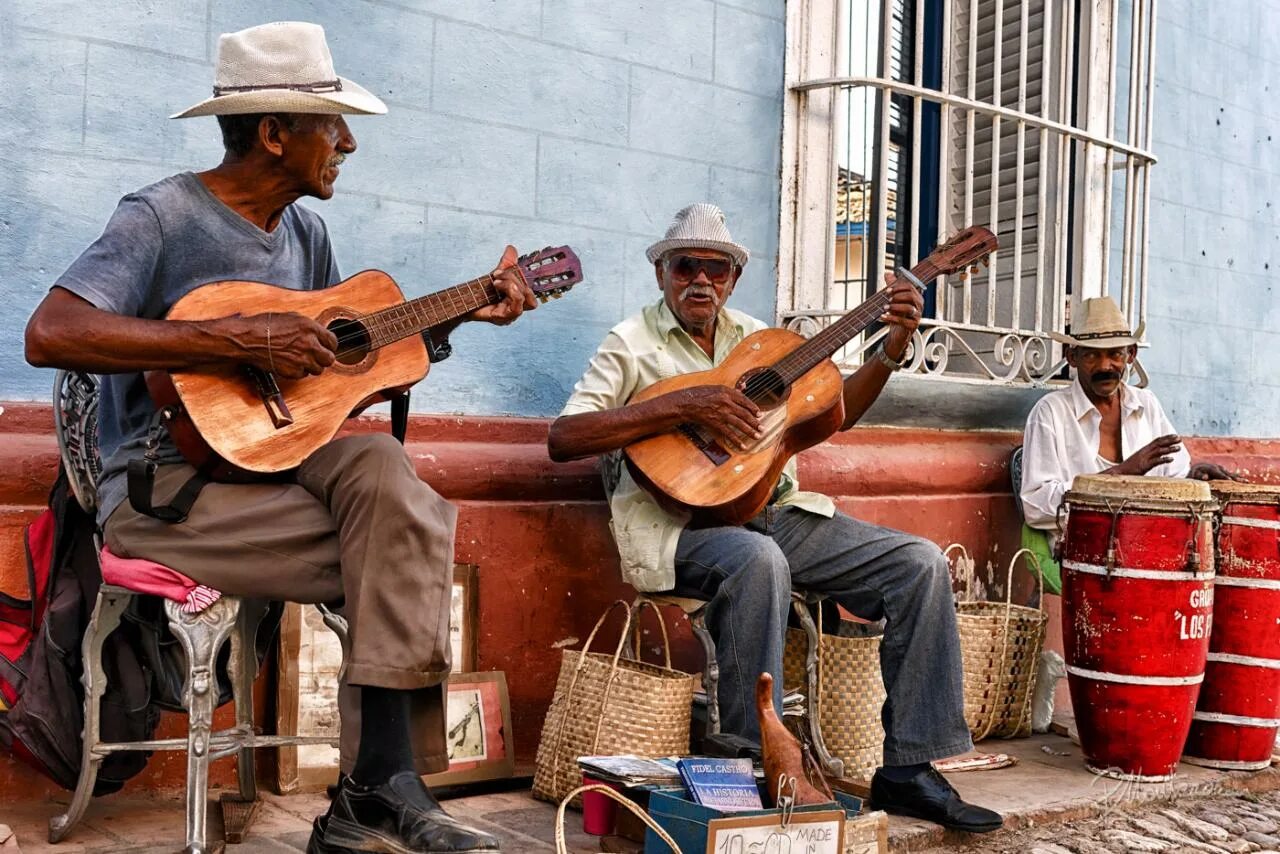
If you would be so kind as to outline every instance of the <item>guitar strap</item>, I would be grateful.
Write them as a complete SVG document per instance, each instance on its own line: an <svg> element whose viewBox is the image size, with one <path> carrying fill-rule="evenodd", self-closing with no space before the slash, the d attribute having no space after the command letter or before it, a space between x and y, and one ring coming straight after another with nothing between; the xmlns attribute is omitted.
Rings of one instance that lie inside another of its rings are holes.
<svg viewBox="0 0 1280 854"><path fill-rule="evenodd" d="M169 524L175 524L185 521L198 495L210 479L206 470L200 469L181 487L168 504L157 507L153 505L155 475L159 464L157 451L161 434L167 429L164 424L176 414L177 407L172 405L160 409L153 418L142 458L129 459L127 467L127 484L129 501L134 511Z"/></svg>
<svg viewBox="0 0 1280 854"><path fill-rule="evenodd" d="M143 456L127 461L127 485L129 502L136 512L169 524L177 524L186 520L194 503L204 486L210 482L209 472L205 468L197 469L196 473L184 483L168 504L160 506L153 505L155 475L159 466L157 450L161 433L166 430L165 424L176 414L176 406L160 409L153 418ZM410 395L408 390L391 399L391 433L403 445L406 440Z"/></svg>
<svg viewBox="0 0 1280 854"><path fill-rule="evenodd" d="M410 392L406 390L391 400L391 430L393 437L403 445L406 439L409 412Z"/></svg>

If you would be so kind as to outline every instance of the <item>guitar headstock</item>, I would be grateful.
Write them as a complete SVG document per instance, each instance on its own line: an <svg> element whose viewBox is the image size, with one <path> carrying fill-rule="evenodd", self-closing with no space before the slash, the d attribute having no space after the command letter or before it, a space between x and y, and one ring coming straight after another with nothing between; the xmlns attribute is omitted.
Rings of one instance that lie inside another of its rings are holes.
<svg viewBox="0 0 1280 854"><path fill-rule="evenodd" d="M971 266L976 273L978 263L987 263L988 256L998 248L997 237L989 229L979 226L970 226L955 234L944 243L937 246L927 259L932 266L934 275L958 273L964 275Z"/></svg>
<svg viewBox="0 0 1280 854"><path fill-rule="evenodd" d="M581 264L575 252L567 246L545 248L522 256L516 261L524 278L536 297L544 303L550 298L558 298L582 280Z"/></svg>

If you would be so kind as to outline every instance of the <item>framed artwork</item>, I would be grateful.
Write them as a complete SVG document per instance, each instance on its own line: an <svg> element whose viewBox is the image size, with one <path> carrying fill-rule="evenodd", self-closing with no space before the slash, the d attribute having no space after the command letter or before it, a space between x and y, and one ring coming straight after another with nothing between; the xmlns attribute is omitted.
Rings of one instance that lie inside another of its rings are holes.
<svg viewBox="0 0 1280 854"><path fill-rule="evenodd" d="M511 740L511 714L505 673L498 671L454 674L449 679L446 716L446 737L450 761L448 770L425 778L429 786L450 785L511 777L514 772L514 750Z"/></svg>
<svg viewBox="0 0 1280 854"><path fill-rule="evenodd" d="M478 622L478 602L477 589L478 567L473 564L459 564L454 567L452 588L450 630L452 673L469 673L477 669L476 627Z"/></svg>
<svg viewBox="0 0 1280 854"><path fill-rule="evenodd" d="M287 602L280 629L276 701L277 734L285 735L332 735L336 739L339 729L337 698L337 678L342 662L342 651L336 635L325 626L317 608ZM477 665L476 631L478 607L478 567L470 564L456 564L453 571L450 629L452 672L457 673L473 671ZM323 744L277 748L276 788L280 794L319 791L336 780L339 758L338 748ZM504 681L501 695L505 704L506 692ZM509 719L504 732L510 732Z"/></svg>

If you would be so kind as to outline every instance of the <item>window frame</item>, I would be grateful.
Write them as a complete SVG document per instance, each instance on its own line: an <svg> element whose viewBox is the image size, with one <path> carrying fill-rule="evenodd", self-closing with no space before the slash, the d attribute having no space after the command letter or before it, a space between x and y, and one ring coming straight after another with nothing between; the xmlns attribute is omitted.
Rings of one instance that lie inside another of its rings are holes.
<svg viewBox="0 0 1280 854"><path fill-rule="evenodd" d="M1150 151L1155 33L1154 0L1136 0L1131 4L1128 88L1122 92L1127 104L1123 141L1118 137L1116 101L1121 81L1117 74L1119 3L1115 0L1100 14L1089 4L1063 3L1059 31L1043 33L1042 63L1050 46L1059 45L1056 115L1050 115L1051 92L1042 91L1040 115L970 97L973 92L956 93L952 84L952 26L962 5L975 15L979 0L915 0L911 81L896 80L880 75L843 75L838 34L851 0L790 0L788 9L776 322L808 337L853 306L834 307L829 297L835 280L837 156L838 94L852 88L869 90L885 115L895 97L909 101L911 123L919 125L931 108L938 112L936 154L912 152L905 217L913 226L898 238L911 264L919 260L946 224L948 182L944 180L951 119L958 112L997 125L1013 121L1019 129L1019 190L1027 137L1037 134L1039 153L1056 143L1059 205L1052 242L1054 283L1039 266L1028 278L1020 260L1013 266L1020 292L1051 283L1052 312L1036 310L1034 323L1011 322L1023 317L1016 304L1009 324L969 316L949 319L932 300L926 307L927 320L915 337L907 372L929 378L1034 388L1059 383L1065 375L1061 348L1049 336L1067 329L1070 317L1083 298L1113 293L1135 328L1144 325L1147 299L1147 246L1150 168L1157 160ZM842 369L853 370L882 333L873 331L850 343L837 360ZM887 220L885 156L879 156L873 178L877 221ZM875 257L864 264L868 280L883 263L885 249L874 228L862 249ZM924 77L930 57L921 46L939 31L936 78ZM888 122L874 128L877 152L887 149ZM983 370L949 371L954 355ZM1006 0L995 0L996 34L1002 30ZM929 34L926 14L941 9L941 19ZM922 180L934 180L940 189L933 193L918 192ZM922 127L913 134L916 150L929 140ZM1045 240L1043 210L1036 219L1037 240ZM882 56L888 55L888 28L881 25ZM879 0L881 21L896 0ZM1111 259L1113 240L1122 246L1118 265ZM1018 196L1019 222L1025 230L1025 209ZM956 288L941 282L936 289L946 295ZM1027 44L1025 13L1019 45ZM899 229L904 217L892 216Z"/></svg>

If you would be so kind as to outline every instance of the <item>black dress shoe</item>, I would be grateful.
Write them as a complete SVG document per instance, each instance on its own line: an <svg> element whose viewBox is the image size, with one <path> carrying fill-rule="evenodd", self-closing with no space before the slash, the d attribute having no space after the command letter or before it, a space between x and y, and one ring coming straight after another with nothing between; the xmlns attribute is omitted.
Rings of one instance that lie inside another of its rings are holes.
<svg viewBox="0 0 1280 854"><path fill-rule="evenodd" d="M877 771L872 780L870 794L871 807L895 814L924 819L951 829L977 833L987 833L999 829L1003 823L1002 817L996 812L964 802L948 781L931 766L906 782L892 782Z"/></svg>
<svg viewBox="0 0 1280 854"><path fill-rule="evenodd" d="M490 854L499 850L498 841L491 835L467 826L447 814L435 800L417 775L410 770L395 775L386 783L377 787L364 787L353 783L349 777L343 779L328 813L316 819L307 849L308 854L349 854L353 852L383 852L387 854Z"/></svg>

